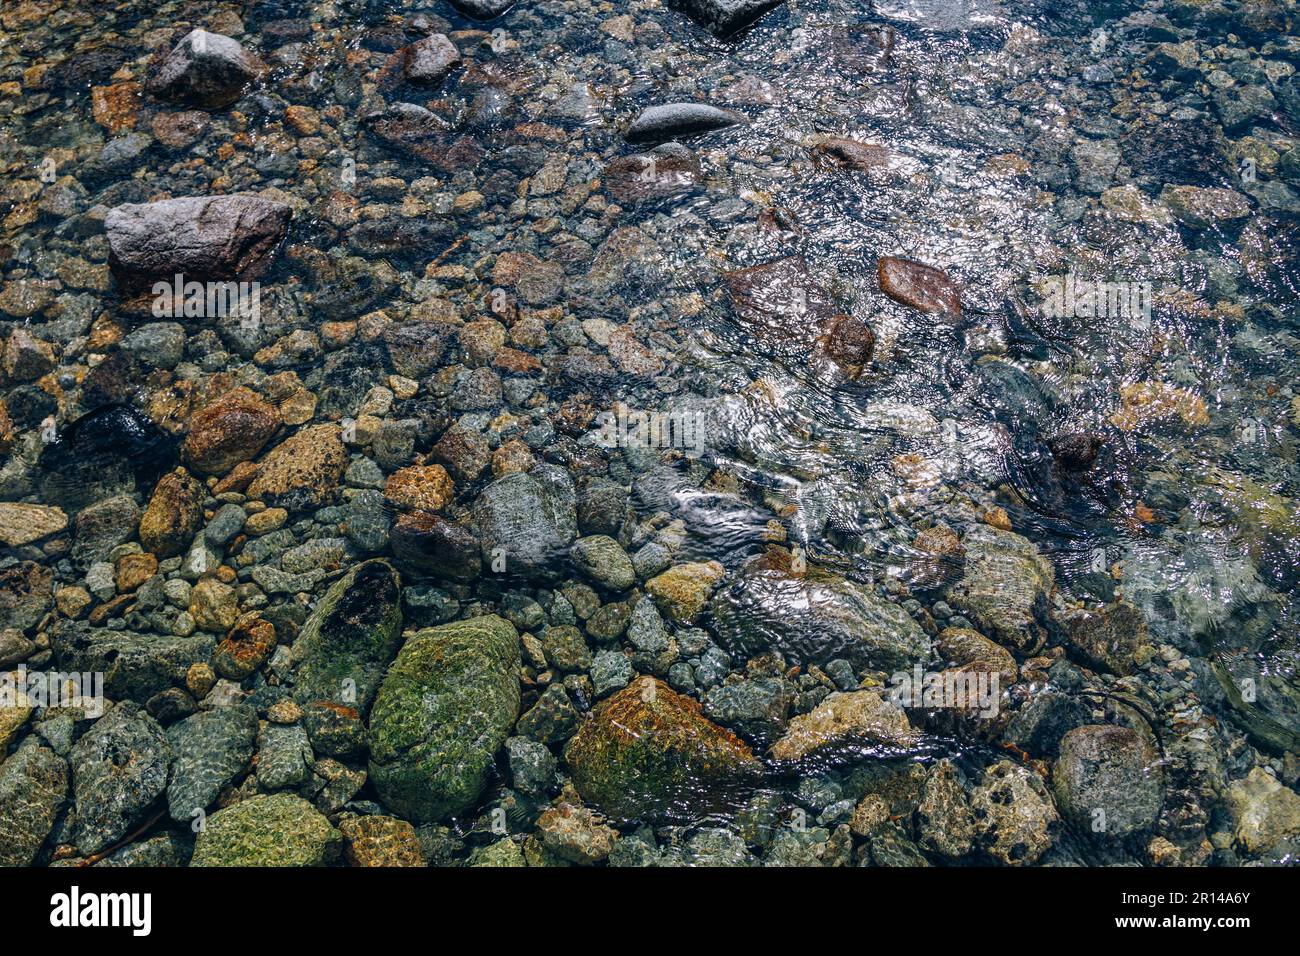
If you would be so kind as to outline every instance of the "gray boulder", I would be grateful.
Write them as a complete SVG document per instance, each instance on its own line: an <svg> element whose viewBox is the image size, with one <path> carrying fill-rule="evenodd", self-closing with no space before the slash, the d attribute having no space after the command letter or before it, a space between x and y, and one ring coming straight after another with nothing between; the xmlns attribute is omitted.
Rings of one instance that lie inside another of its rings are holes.
<svg viewBox="0 0 1300 956"><path fill-rule="evenodd" d="M101 851L126 835L142 821L167 788L172 752L163 731L153 718L134 702L126 701L115 706L74 745L71 754L72 777L77 813L75 840L78 851L87 855Z"/></svg>
<svg viewBox="0 0 1300 956"><path fill-rule="evenodd" d="M167 796L170 815L175 822L190 823L197 810L206 810L217 798L222 790L237 780L250 764L258 728L257 713L243 704L196 713L168 728L166 735L174 760Z"/></svg>
<svg viewBox="0 0 1300 956"><path fill-rule="evenodd" d="M257 57L247 52L239 42L229 37L196 28L183 38L158 64L146 83L146 88L152 95L171 102L215 110L230 105L241 97L246 87L260 79L267 71L267 66Z"/></svg>
<svg viewBox="0 0 1300 956"><path fill-rule="evenodd" d="M577 534L574 485L563 468L545 464L527 473L515 473L500 478L484 490L475 504L474 516L485 566L495 571L504 563L504 573L547 578L561 576L567 549Z"/></svg>

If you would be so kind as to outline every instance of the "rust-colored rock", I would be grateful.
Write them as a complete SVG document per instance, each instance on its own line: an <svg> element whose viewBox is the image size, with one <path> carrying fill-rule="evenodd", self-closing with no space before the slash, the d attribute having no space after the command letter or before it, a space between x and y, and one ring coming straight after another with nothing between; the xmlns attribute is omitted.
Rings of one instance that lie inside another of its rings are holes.
<svg viewBox="0 0 1300 956"><path fill-rule="evenodd" d="M837 365L848 377L856 380L866 372L870 365L874 353L875 335L865 323L848 315L840 314L831 318L817 341L818 352Z"/></svg>
<svg viewBox="0 0 1300 956"><path fill-rule="evenodd" d="M216 671L222 676L234 680L241 680L257 671L277 646L275 626L254 611L241 617L217 646L213 660Z"/></svg>
<svg viewBox="0 0 1300 956"><path fill-rule="evenodd" d="M307 427L291 436L266 455L261 464L258 475L248 486L247 495L293 511L318 507L333 495L348 463L348 454L342 442L340 427L332 423Z"/></svg>
<svg viewBox="0 0 1300 956"><path fill-rule="evenodd" d="M163 476L157 484L139 524L139 536L143 548L161 558L171 557L181 553L201 527L203 517L202 504L204 493L202 485L183 468L179 467L175 471Z"/></svg>
<svg viewBox="0 0 1300 956"><path fill-rule="evenodd" d="M962 314L961 288L941 270L917 261L894 257L883 257L878 260L878 275L881 291L894 300L912 308L931 314L941 314L956 318Z"/></svg>
<svg viewBox="0 0 1300 956"><path fill-rule="evenodd" d="M226 393L202 408L191 417L189 431L183 446L186 459L197 472L223 475L240 463L254 458L280 427L281 420L277 409L248 388L240 387Z"/></svg>
<svg viewBox="0 0 1300 956"><path fill-rule="evenodd" d="M454 488L452 480L443 466L435 464L423 466L409 466L398 470L387 479L384 489L385 498L394 506L403 510L438 511L445 507L453 498Z"/></svg>
<svg viewBox="0 0 1300 956"><path fill-rule="evenodd" d="M747 783L755 782L762 768L746 744L733 734L702 716L699 702L671 690L667 685L651 677L641 677L598 707L593 718L585 724L566 749L565 758L582 799L616 818L661 817L687 820L735 802Z"/></svg>

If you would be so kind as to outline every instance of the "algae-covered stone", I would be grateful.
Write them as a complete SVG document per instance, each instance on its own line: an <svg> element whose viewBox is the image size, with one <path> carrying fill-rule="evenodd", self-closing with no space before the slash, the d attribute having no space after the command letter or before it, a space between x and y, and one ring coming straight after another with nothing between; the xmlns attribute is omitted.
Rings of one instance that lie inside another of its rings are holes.
<svg viewBox="0 0 1300 956"><path fill-rule="evenodd" d="M917 736L902 709L882 699L880 695L872 691L858 691L850 693L833 693L815 709L792 720L785 735L772 746L769 754L774 760L797 762L817 753L828 754L848 749L857 754L881 750L905 750L916 742Z"/></svg>
<svg viewBox="0 0 1300 956"><path fill-rule="evenodd" d="M170 814L173 821L189 823L197 811L203 811L214 802L224 788L234 782L251 762L258 725L256 711L245 705L234 705L196 713L170 727L165 733L174 758L167 795Z"/></svg>
<svg viewBox="0 0 1300 956"><path fill-rule="evenodd" d="M513 625L498 616L490 615L458 621L416 632L406 642L385 677L371 715L371 780L383 803L397 814L419 823L436 822L470 809L487 783L495 755L504 742L517 717L520 704L518 635Z"/></svg>
<svg viewBox="0 0 1300 956"><path fill-rule="evenodd" d="M68 786L68 766L64 760L48 748L34 744L30 740L0 765L0 867L27 866L32 863L53 827L67 796Z"/></svg>
<svg viewBox="0 0 1300 956"><path fill-rule="evenodd" d="M677 693L658 680L643 676L602 704L566 748L565 759L582 799L618 819L642 817L692 818L725 805L734 792L758 777L761 767L745 742L702 716L699 702Z"/></svg>
<svg viewBox="0 0 1300 956"><path fill-rule="evenodd" d="M190 867L292 867L317 866L336 861L341 843L341 834L308 802L294 795L280 794L256 796L213 814L198 835Z"/></svg>
<svg viewBox="0 0 1300 956"><path fill-rule="evenodd" d="M332 585L300 631L291 653L298 666L295 672L295 696L302 703L323 700L355 707L364 712L373 699L386 668L398 650L401 631L400 580L396 571L383 560L371 560L358 565Z"/></svg>
<svg viewBox="0 0 1300 956"><path fill-rule="evenodd" d="M162 730L153 718L134 702L126 701L113 706L71 749L72 776L77 812L76 845L82 854L97 853L128 834L144 817L167 787L172 752Z"/></svg>
<svg viewBox="0 0 1300 956"><path fill-rule="evenodd" d="M510 868L526 866L524 855L518 845L510 838L506 837L493 844L474 851L470 858L468 865L472 867L503 867Z"/></svg>

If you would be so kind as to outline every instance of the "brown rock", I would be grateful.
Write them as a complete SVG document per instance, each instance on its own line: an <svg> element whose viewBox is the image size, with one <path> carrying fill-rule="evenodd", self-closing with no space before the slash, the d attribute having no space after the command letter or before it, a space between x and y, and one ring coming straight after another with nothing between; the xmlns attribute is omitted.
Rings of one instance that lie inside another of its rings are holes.
<svg viewBox="0 0 1300 956"><path fill-rule="evenodd" d="M165 112L156 114L151 121L151 129L155 137L166 146L177 149L188 148L205 134L210 124L209 114L196 110L174 112Z"/></svg>
<svg viewBox="0 0 1300 956"><path fill-rule="evenodd" d="M398 470L387 479L384 489L385 498L398 509L434 512L442 510L453 498L454 488L452 480L443 466L437 464L424 466L409 466Z"/></svg>
<svg viewBox="0 0 1300 956"><path fill-rule="evenodd" d="M129 593L135 591L157 572L158 560L156 555L145 553L124 555L118 559L115 569L115 577L117 589L120 593Z"/></svg>
<svg viewBox="0 0 1300 956"><path fill-rule="evenodd" d="M341 429L335 424L323 424L306 428L294 434L272 450L262 461L258 475L248 487L248 495L291 510L318 507L333 495L348 463L348 454L341 440Z"/></svg>
<svg viewBox="0 0 1300 956"><path fill-rule="evenodd" d="M513 439L503 443L492 455L492 470L493 476L498 478L510 473L530 471L536 463L530 448L526 443L518 439Z"/></svg>
<svg viewBox="0 0 1300 956"><path fill-rule="evenodd" d="M96 122L107 129L112 134L117 134L135 127L142 100L142 87L138 82L128 81L107 86L92 86L92 113Z"/></svg>
<svg viewBox="0 0 1300 956"><path fill-rule="evenodd" d="M226 393L193 414L183 448L186 459L197 472L223 475L238 464L255 457L280 427L281 418L277 409L248 388L240 387Z"/></svg>
<svg viewBox="0 0 1300 956"><path fill-rule="evenodd" d="M761 774L761 766L746 744L733 734L702 717L700 704L650 677L641 677L597 707L592 719L586 722L564 752L575 786L585 801L620 819L663 816L695 818L699 813L729 805L738 791Z"/></svg>
<svg viewBox="0 0 1300 956"><path fill-rule="evenodd" d="M357 867L424 867L426 863L414 826L407 821L385 816L361 816L342 820L339 825L345 842L346 857L350 865Z"/></svg>
<svg viewBox="0 0 1300 956"><path fill-rule="evenodd" d="M17 547L40 539L63 530L68 524L68 517L60 508L46 505L0 502L0 542L10 547Z"/></svg>
<svg viewBox="0 0 1300 956"><path fill-rule="evenodd" d="M276 648L276 633L274 625L260 616L257 612L251 612L238 619L217 647L213 659L213 665L220 675L232 680L241 680L256 672Z"/></svg>
<svg viewBox="0 0 1300 956"><path fill-rule="evenodd" d="M850 316L841 314L831 318L817 341L818 352L839 366L848 377L856 380L869 368L874 351L875 335L866 324Z"/></svg>
<svg viewBox="0 0 1300 956"><path fill-rule="evenodd" d="M867 172L887 168L892 154L887 148L878 145L841 138L829 138L811 149L811 156L814 164L817 168L825 170L847 170Z"/></svg>
<svg viewBox="0 0 1300 956"><path fill-rule="evenodd" d="M419 511L399 516L390 530L390 540L394 555L400 560L420 570L461 581L472 581L480 574L482 561L480 544L476 536L464 526L426 512Z"/></svg>
<svg viewBox="0 0 1300 956"><path fill-rule="evenodd" d="M954 318L962 314L961 290L944 272L936 268L916 261L895 257L883 257L878 260L878 275L881 291L891 298L907 306L927 313L947 315Z"/></svg>
<svg viewBox="0 0 1300 956"><path fill-rule="evenodd" d="M215 633L225 633L235 625L239 612L234 588L213 577L206 577L198 581L191 590L189 612L193 617L197 626L202 630Z"/></svg>
<svg viewBox="0 0 1300 956"><path fill-rule="evenodd" d="M145 549L161 558L171 557L180 553L190 542L202 524L202 504L204 493L203 486L183 468L179 467L175 471L163 476L157 484L139 525L139 537Z"/></svg>

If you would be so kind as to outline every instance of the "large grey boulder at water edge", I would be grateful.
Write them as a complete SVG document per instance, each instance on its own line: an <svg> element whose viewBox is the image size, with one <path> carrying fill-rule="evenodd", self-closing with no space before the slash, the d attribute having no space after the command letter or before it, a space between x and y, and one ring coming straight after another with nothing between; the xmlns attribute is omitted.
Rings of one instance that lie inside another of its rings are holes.
<svg viewBox="0 0 1300 956"><path fill-rule="evenodd" d="M286 233L292 210L287 205L256 196L239 194L223 196L187 197L142 204L124 204L111 209L104 220L109 242L109 263L119 283L129 293L139 292L157 281L173 282L176 275L182 275L185 281L248 281L261 277L269 267L277 249Z"/></svg>
<svg viewBox="0 0 1300 956"><path fill-rule="evenodd" d="M158 98L180 104L210 109L222 108L237 101L248 86L261 78L268 70L267 65L232 38L196 28L188 34L160 61L146 83L147 91Z"/></svg>

